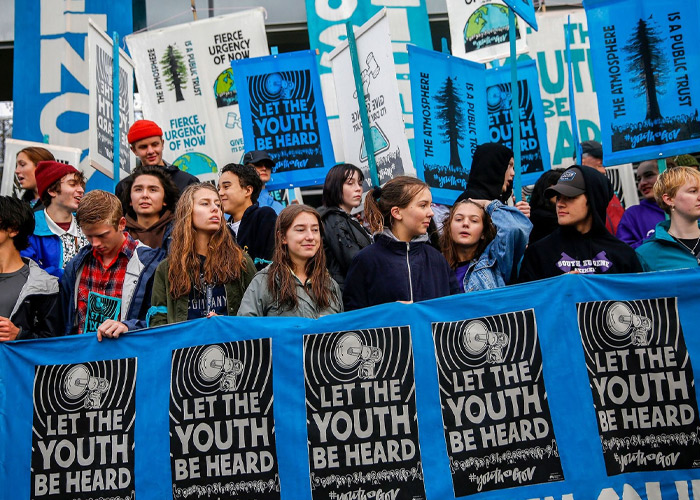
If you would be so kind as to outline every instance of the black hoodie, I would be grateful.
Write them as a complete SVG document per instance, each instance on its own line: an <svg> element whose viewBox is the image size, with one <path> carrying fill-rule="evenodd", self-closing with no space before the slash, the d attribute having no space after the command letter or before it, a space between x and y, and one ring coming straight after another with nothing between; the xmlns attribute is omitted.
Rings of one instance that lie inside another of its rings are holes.
<svg viewBox="0 0 700 500"><path fill-rule="evenodd" d="M581 274L622 273L641 272L642 268L633 249L609 233L605 226L607 206L614 193L611 183L606 176L589 167L577 166L581 171L585 182L587 199L592 215L592 229L583 235L572 226L560 226L550 235L530 245L525 252L519 276L520 283L557 276L572 271L577 271Z"/></svg>
<svg viewBox="0 0 700 500"><path fill-rule="evenodd" d="M514 155L511 149L498 143L486 143L478 145L474 153L466 190L458 197L456 201L468 199L498 200L505 204L511 196L512 188L510 183L506 192L502 192L506 172L510 161Z"/></svg>

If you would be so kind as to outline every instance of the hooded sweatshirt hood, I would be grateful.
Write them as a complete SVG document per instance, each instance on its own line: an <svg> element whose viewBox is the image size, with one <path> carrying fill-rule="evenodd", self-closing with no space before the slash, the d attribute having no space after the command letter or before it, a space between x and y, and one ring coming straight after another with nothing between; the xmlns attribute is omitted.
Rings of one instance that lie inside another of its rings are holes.
<svg viewBox="0 0 700 500"><path fill-rule="evenodd" d="M614 194L614 190L611 183L607 177L603 174L591 167L575 165L581 171L585 184L585 192L593 221L592 231L599 232L603 231L608 232L606 228L606 213L607 207Z"/></svg>
<svg viewBox="0 0 700 500"><path fill-rule="evenodd" d="M473 157L466 190L458 197L457 201L471 198L472 199L499 200L505 204L512 194L512 184L505 192L501 192L510 160L514 155L511 149L498 143L486 143L477 146Z"/></svg>
<svg viewBox="0 0 700 500"><path fill-rule="evenodd" d="M128 214L124 215L127 222L126 229L133 238L140 241L151 248L159 248L162 244L164 236L168 226L174 218L174 214L167 209L161 216L158 221L149 227L144 227L138 223L139 222Z"/></svg>

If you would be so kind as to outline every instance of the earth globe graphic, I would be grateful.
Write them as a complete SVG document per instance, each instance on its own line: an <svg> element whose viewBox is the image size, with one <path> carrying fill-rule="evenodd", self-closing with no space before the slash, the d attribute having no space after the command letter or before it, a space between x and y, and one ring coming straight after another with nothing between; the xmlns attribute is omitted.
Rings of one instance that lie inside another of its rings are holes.
<svg viewBox="0 0 700 500"><path fill-rule="evenodd" d="M217 99L224 99L228 105L235 104L238 102L236 86L233 77L233 73L231 68L228 68L220 73L216 79L213 86L214 94Z"/></svg>
<svg viewBox="0 0 700 500"><path fill-rule="evenodd" d="M283 85L283 81L282 76L278 73L273 73L268 75L264 82L265 90L271 95L278 95L282 90Z"/></svg>
<svg viewBox="0 0 700 500"><path fill-rule="evenodd" d="M197 152L192 152L190 153L186 153L178 157L172 164L181 170L196 176L215 173L217 172L217 166L213 159L205 154Z"/></svg>
<svg viewBox="0 0 700 500"><path fill-rule="evenodd" d="M508 14L508 7L503 5L488 3L478 8L469 18L465 27L464 32L465 39L469 39L492 30L496 30L508 28L509 23Z"/></svg>

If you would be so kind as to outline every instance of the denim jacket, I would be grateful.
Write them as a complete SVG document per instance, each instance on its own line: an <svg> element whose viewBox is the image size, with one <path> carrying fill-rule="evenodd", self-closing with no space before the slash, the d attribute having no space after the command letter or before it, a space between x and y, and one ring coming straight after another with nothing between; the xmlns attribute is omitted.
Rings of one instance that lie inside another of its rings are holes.
<svg viewBox="0 0 700 500"><path fill-rule="evenodd" d="M486 207L486 211L491 217L493 222L497 229L497 235L485 249L478 259L474 260L470 263L463 280L463 287L466 292L502 287L509 283L514 269L516 268L525 251L532 225L529 219L516 208L504 205L498 200L494 200Z"/></svg>

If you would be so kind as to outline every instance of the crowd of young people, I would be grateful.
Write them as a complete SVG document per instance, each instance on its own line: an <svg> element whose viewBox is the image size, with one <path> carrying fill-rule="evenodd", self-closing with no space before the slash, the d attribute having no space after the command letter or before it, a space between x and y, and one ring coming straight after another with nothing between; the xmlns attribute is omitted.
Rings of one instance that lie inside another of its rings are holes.
<svg viewBox="0 0 700 500"><path fill-rule="evenodd" d="M563 171L547 172L535 186L531 205L524 201L515 203L512 196L513 152L499 144L482 144L476 149L466 190L449 209L437 235L430 187L415 177L399 176L363 194L364 172L352 164L335 165L327 173L320 210L296 203L284 208L265 188L275 161L264 151L246 152L244 164L229 163L221 169L217 186L202 182L163 161L162 131L157 124L143 120L134 123L127 137L141 165L117 186L118 196L98 189L86 194L84 176L74 167L55 161L48 151L30 147L18 153L16 175L26 192L23 200L0 196L0 284L5 292L0 300L0 341L83 333L96 334L98 339L116 338L131 330L220 315L318 317L390 302L414 302L573 273L623 273L700 266L700 173L692 167L674 167L659 175L654 162L641 163L637 171L642 202L611 223L611 204L616 198L611 183L597 166L574 165ZM618 226L619 239L610 232L611 226Z"/></svg>

